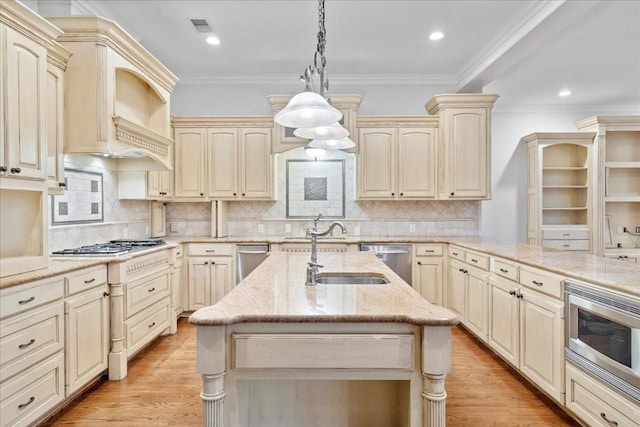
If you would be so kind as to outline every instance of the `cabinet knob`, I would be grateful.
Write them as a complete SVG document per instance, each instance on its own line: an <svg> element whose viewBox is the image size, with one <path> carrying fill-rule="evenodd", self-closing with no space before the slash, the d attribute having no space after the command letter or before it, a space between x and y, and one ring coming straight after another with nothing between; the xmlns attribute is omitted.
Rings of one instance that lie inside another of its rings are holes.
<svg viewBox="0 0 640 427"><path fill-rule="evenodd" d="M208 265L208 261L206 261L205 260L204 265Z"/></svg>
<svg viewBox="0 0 640 427"><path fill-rule="evenodd" d="M214 265L215 263L215 261L211 261L211 264Z"/></svg>
<svg viewBox="0 0 640 427"><path fill-rule="evenodd" d="M400 196L403 196L403 193L401 191Z"/></svg>
<svg viewBox="0 0 640 427"><path fill-rule="evenodd" d="M515 290L511 290L510 289L509 294L513 296L516 295L516 291Z"/></svg>
<svg viewBox="0 0 640 427"><path fill-rule="evenodd" d="M450 196L454 196L454 194L456 193L452 192L451 191Z"/></svg>
<svg viewBox="0 0 640 427"><path fill-rule="evenodd" d="M417 262L418 265L422 265L422 262L420 261Z"/></svg>
<svg viewBox="0 0 640 427"><path fill-rule="evenodd" d="M393 192L392 191L391 196L394 196L396 194Z"/></svg>
<svg viewBox="0 0 640 427"><path fill-rule="evenodd" d="M204 193L200 193L200 196L204 196Z"/></svg>
<svg viewBox="0 0 640 427"><path fill-rule="evenodd" d="M59 187L64 188L68 185L64 182L59 182L58 185Z"/></svg>
<svg viewBox="0 0 640 427"><path fill-rule="evenodd" d="M0 172L6 172L8 170L7 166L2 165L1 167L0 165Z"/></svg>
<svg viewBox="0 0 640 427"><path fill-rule="evenodd" d="M524 297L522 293L519 293L515 296L519 299L523 299Z"/></svg>
<svg viewBox="0 0 640 427"><path fill-rule="evenodd" d="M234 191L233 196L237 196L237 193L235 192Z"/></svg>
<svg viewBox="0 0 640 427"><path fill-rule="evenodd" d="M245 193L242 193L242 196L245 196Z"/></svg>
<svg viewBox="0 0 640 427"><path fill-rule="evenodd" d="M103 297L107 297L111 294L110 293L105 291L104 293L103 291Z"/></svg>
<svg viewBox="0 0 640 427"><path fill-rule="evenodd" d="M17 167L14 167L10 169L10 172L15 174L19 174L21 172L21 168Z"/></svg>

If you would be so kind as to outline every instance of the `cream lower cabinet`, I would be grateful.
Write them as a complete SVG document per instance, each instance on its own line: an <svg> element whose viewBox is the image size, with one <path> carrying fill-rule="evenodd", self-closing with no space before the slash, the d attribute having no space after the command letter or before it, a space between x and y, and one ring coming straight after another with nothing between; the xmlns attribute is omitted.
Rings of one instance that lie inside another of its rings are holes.
<svg viewBox="0 0 640 427"><path fill-rule="evenodd" d="M488 332L488 258L484 255L454 246L449 246L449 268L448 307L458 315L463 325L485 342L487 342Z"/></svg>
<svg viewBox="0 0 640 427"><path fill-rule="evenodd" d="M443 287L444 279L444 270L443 249L443 245L414 245L413 252L413 269L412 274L413 280L412 287L424 297L428 301L433 304L444 305L444 291Z"/></svg>
<svg viewBox="0 0 640 427"><path fill-rule="evenodd" d="M65 385L67 397L80 390L88 383L107 370L110 332L109 297L106 266L101 266L70 273L65 279L66 295L65 308L66 342L65 346L66 354L66 380Z"/></svg>
<svg viewBox="0 0 640 427"><path fill-rule="evenodd" d="M233 253L234 245L226 244L188 244L188 288L186 306L186 310L193 311L214 304L234 287L234 266Z"/></svg>
<svg viewBox="0 0 640 427"><path fill-rule="evenodd" d="M65 367L64 282L62 275L0 290L0 426L26 426L35 424L65 399Z"/></svg>
<svg viewBox="0 0 640 427"><path fill-rule="evenodd" d="M356 163L357 171L357 196L359 200L410 199L434 199L436 195L436 153L437 131L436 124L428 118L410 120L406 118L365 117L359 119L358 152Z"/></svg>
<svg viewBox="0 0 640 427"><path fill-rule="evenodd" d="M183 297L184 293L183 286L183 275L184 271L183 267L184 253L184 247L180 245L172 249L171 256L172 269L170 274L171 276L171 304L173 308L174 317L172 319L172 333L177 332L177 326L176 322L178 318L184 310L184 301Z"/></svg>
<svg viewBox="0 0 640 427"><path fill-rule="evenodd" d="M516 264L498 260L499 266L494 268L494 272L489 279L490 312L489 331L489 346L541 389L560 404L564 404L564 379L563 370L564 358L563 354L564 340L563 302L560 298L561 278ZM541 287L541 291L535 290L531 287ZM500 268L508 273L501 272Z"/></svg>

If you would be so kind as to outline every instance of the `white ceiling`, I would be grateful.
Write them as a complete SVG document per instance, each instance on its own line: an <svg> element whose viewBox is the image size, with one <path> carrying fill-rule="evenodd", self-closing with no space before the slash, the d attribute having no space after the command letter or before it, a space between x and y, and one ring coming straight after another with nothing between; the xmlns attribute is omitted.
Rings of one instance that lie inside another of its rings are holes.
<svg viewBox="0 0 640 427"><path fill-rule="evenodd" d="M534 106L561 110L588 109L605 112L614 111L640 114L640 1L630 0L580 1L503 0L493 1L326 0L327 65L332 81L353 85L356 94L358 84L420 84L449 85L460 91L480 91L500 94L500 103L514 108ZM318 25L318 3L314 0L228 0L224 1L118 0L78 0L73 2L76 11L101 15L115 20L185 83L217 84L250 82L268 84L295 80L312 61L316 48ZM189 22L194 18L205 18L223 40L219 46L209 46ZM436 43L427 39L433 30L441 30L446 36ZM563 87L572 90L570 98L560 98L557 94Z"/></svg>

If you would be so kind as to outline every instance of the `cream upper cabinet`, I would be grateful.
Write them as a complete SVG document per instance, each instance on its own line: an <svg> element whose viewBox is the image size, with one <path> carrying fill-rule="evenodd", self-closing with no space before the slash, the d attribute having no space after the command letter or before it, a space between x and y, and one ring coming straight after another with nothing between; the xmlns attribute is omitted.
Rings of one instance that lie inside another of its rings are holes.
<svg viewBox="0 0 640 427"><path fill-rule="evenodd" d="M588 132L534 133L521 138L527 144L528 160L528 197L527 216L528 243L564 250L589 250L593 194L592 189L592 147L595 134Z"/></svg>
<svg viewBox="0 0 640 427"><path fill-rule="evenodd" d="M176 147L175 188L175 200L181 199L252 200L274 200L274 172L272 148L272 117L174 117ZM196 161L199 165L189 167Z"/></svg>
<svg viewBox="0 0 640 427"><path fill-rule="evenodd" d="M148 171L146 176L147 182L147 197L153 199L161 200L166 199L170 199L173 195L173 171Z"/></svg>
<svg viewBox="0 0 640 427"><path fill-rule="evenodd" d="M0 152L0 172L5 177L15 177L24 179L45 180L47 176L46 164L47 142L47 88L48 84L47 65L47 47L35 37L29 37L29 28L14 27L6 24L11 18L5 14L4 1L0 26L2 61L3 65L2 88L4 95L2 101L2 148ZM23 11L13 2L7 2L7 7L16 7L16 11L26 17L27 13ZM49 24L44 27L54 38L57 34L54 27Z"/></svg>
<svg viewBox="0 0 640 427"><path fill-rule="evenodd" d="M437 121L431 118L387 117L363 117L357 122L359 127L357 164L358 190L358 199L433 199L436 195L436 159Z"/></svg>
<svg viewBox="0 0 640 427"><path fill-rule="evenodd" d="M205 195L206 181L206 154L207 134L205 129L201 128L177 128L175 131L175 157L174 180L175 186L174 190L176 199L185 198L197 198L204 199Z"/></svg>
<svg viewBox="0 0 640 427"><path fill-rule="evenodd" d="M438 114L440 119L439 160L439 198L452 200L459 199L491 199L491 141L490 132L491 128L490 111L498 95L470 94L446 94L434 96L426 105L429 114Z"/></svg>

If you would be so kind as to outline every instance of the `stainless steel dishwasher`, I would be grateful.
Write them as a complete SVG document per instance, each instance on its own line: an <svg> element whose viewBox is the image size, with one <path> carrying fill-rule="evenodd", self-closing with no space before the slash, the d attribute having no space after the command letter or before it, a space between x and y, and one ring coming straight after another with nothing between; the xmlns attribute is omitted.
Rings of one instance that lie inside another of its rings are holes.
<svg viewBox="0 0 640 427"><path fill-rule="evenodd" d="M412 282L411 245L409 244L396 244L374 243L369 243L365 244L360 244L360 251L372 251L388 266L406 282L411 286Z"/></svg>
<svg viewBox="0 0 640 427"><path fill-rule="evenodd" d="M236 284L240 282L261 263L265 260L270 249L268 244L238 244L236 247Z"/></svg>

